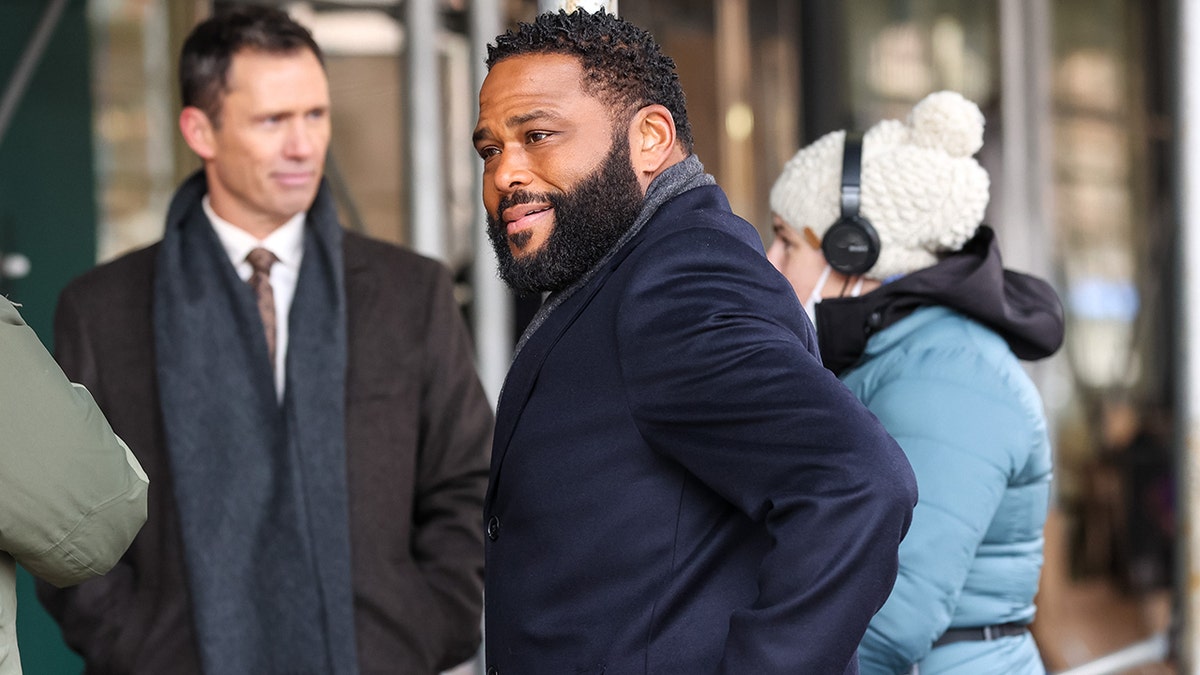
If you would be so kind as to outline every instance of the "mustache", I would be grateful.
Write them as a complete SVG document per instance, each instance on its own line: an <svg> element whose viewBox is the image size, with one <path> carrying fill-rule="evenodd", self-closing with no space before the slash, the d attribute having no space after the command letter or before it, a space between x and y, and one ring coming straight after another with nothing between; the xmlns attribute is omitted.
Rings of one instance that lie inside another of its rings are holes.
<svg viewBox="0 0 1200 675"><path fill-rule="evenodd" d="M559 206L560 200L558 196L547 193L539 193L520 190L513 193L502 198L497 206L496 213L492 214L493 220L497 223L501 223L501 214L510 207L522 204L538 202L539 203L548 203L555 207Z"/></svg>

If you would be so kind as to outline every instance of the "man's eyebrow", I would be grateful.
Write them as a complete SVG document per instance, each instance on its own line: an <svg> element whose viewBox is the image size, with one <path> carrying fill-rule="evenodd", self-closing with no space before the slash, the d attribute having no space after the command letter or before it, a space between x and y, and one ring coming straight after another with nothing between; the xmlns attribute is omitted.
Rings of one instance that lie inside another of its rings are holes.
<svg viewBox="0 0 1200 675"><path fill-rule="evenodd" d="M551 121L565 119L563 115L557 112L543 109L538 109L526 113L512 116L505 120L506 126L511 127L518 126L535 120L544 119L553 120Z"/></svg>
<svg viewBox="0 0 1200 675"><path fill-rule="evenodd" d="M537 120L546 120L555 121L567 119L559 112L543 109L537 109L528 112L508 117L504 121L505 128L510 128L520 126L529 122ZM473 142L478 142L482 140L495 138L494 136L488 129L480 128L473 133Z"/></svg>
<svg viewBox="0 0 1200 675"><path fill-rule="evenodd" d="M482 140L489 140L494 138L493 134L489 130L480 128L482 129L476 129L473 133L473 143L477 143Z"/></svg>
<svg viewBox="0 0 1200 675"><path fill-rule="evenodd" d="M266 109L253 114L250 118L257 120L263 120L271 118L285 118L294 116L298 114L291 110L285 109Z"/></svg>

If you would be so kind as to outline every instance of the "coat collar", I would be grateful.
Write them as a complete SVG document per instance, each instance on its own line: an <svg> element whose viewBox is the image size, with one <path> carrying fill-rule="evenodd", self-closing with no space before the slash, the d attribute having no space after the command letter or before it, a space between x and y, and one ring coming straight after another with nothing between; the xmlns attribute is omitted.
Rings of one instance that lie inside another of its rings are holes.
<svg viewBox="0 0 1200 675"><path fill-rule="evenodd" d="M485 510L492 503L504 458L520 418L546 359L565 333L589 305L611 276L642 243L660 237L678 227L688 226L692 222L679 217L682 212L709 210L731 211L720 187L707 185L688 190L663 204L638 233L617 250L589 281L548 315L540 327L530 335L511 366L498 403L492 453L492 477L485 502Z"/></svg>

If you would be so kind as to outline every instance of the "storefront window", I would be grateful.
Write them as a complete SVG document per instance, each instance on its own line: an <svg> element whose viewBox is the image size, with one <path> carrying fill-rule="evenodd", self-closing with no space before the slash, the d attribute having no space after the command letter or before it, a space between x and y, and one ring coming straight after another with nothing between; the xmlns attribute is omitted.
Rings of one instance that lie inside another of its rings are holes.
<svg viewBox="0 0 1200 675"><path fill-rule="evenodd" d="M1169 197L1161 166L1166 151L1158 141L1153 106L1160 93L1153 90L1154 39L1144 32L1155 25L1149 6L1123 0L1083 1L1054 2L1053 122L1055 150L1056 228L1067 322L1066 352L1071 365L1075 395L1070 426L1064 429L1059 451L1062 494L1080 545L1072 553L1077 574L1110 576L1127 589L1144 591L1170 586L1173 521L1171 470L1174 353L1171 332L1172 231Z"/></svg>
<svg viewBox="0 0 1200 675"><path fill-rule="evenodd" d="M178 181L200 165L179 137L176 121L178 106L176 63L182 40L195 22L212 11L243 3L229 0L182 2L162 0L96 0L89 4L92 27L98 193L101 204L98 259L105 260L160 237L167 206ZM325 54L331 92L333 135L327 173L346 225L382 239L403 244L409 240L404 128L404 30L398 7L374 2L313 3L278 2L311 31ZM446 262L457 270L470 262L474 195L471 180L476 170L470 137L476 111L470 76L470 47L461 30L462 1L442 2L446 27L438 40L443 98L447 244Z"/></svg>
<svg viewBox="0 0 1200 675"><path fill-rule="evenodd" d="M970 0L914 0L887 2L872 0L853 0L845 4L847 34L847 57L851 97L850 104L857 127L864 128L881 119L903 119L914 104L929 93L945 89L956 91L980 105L986 113L999 94L997 5L993 1L977 2Z"/></svg>
<svg viewBox="0 0 1200 675"><path fill-rule="evenodd" d="M166 209L176 182L175 147L176 125L172 103L176 82L170 37L171 9L165 0L95 0L88 5L91 24L96 176L99 211L97 257L102 261L160 238ZM177 3L176 11L188 3Z"/></svg>

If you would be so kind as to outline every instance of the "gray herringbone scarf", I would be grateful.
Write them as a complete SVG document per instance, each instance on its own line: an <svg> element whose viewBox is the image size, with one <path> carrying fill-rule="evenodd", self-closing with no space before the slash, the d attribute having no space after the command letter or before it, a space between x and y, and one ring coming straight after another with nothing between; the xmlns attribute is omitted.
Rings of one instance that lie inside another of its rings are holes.
<svg viewBox="0 0 1200 675"><path fill-rule="evenodd" d="M199 204L207 185L199 173L183 184L173 201L157 261L153 305L158 379L165 432L198 644L204 672L214 675L258 675L272 673L356 673L345 456L344 387L347 342L341 236L331 200L323 187L308 216L303 260L290 315L285 397L282 408L277 401L265 338L253 291L237 275Z"/></svg>

